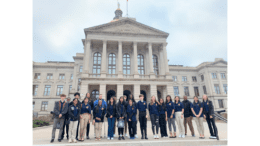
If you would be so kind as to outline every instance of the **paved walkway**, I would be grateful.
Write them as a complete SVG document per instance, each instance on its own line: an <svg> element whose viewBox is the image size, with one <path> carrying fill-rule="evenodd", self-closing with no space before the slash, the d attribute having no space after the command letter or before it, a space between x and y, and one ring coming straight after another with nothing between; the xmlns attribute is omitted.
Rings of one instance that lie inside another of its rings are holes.
<svg viewBox="0 0 260 146"><path fill-rule="evenodd" d="M95 141L94 136L94 132L93 134L94 129L93 125L91 125L90 132L90 139L88 140L85 139L84 142L70 143L69 144L67 139L62 140L62 142L58 142L57 137L58 139L58 131L60 130L56 130L56 134L55 138L54 143L50 143L51 137L52 126L34 129L33 132L33 144L36 145L56 145L54 146L61 145L113 145L117 145L115 146L122 145L124 146L129 145L148 145L150 146L155 145L157 146L162 144L163 145L179 145L177 146L186 145L227 145L227 124L225 123L216 123L218 129L220 140L218 141L214 139L209 139L209 132L208 127L206 122L204 122L204 127L205 139L199 139L199 136L196 124L193 119L193 125L195 132L196 137L192 137L188 127L187 137L183 138L165 138L153 139L153 136L151 126L151 122L149 121L147 122L147 126L148 140L141 140L140 125L138 121L137 128L138 126L137 131L138 139L133 140L125 137L126 140L120 140L122 141L117 140L118 136L113 140L109 140L106 138L102 138L101 141ZM102 136L104 136L104 125L103 123L102 130ZM105 123L106 125L106 131L107 129L107 123ZM177 137L178 135L178 127L177 129ZM116 135L117 133L117 128L116 130ZM159 135L160 137L160 133L159 131ZM169 135L169 130L168 133Z"/></svg>

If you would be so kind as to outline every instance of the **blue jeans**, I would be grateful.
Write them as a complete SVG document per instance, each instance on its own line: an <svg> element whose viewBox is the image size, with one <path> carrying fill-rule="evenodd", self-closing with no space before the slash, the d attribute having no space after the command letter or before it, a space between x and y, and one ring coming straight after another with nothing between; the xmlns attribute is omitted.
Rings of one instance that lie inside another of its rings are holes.
<svg viewBox="0 0 260 146"><path fill-rule="evenodd" d="M115 117L111 117L113 118L107 118L108 122L108 137L113 137L114 131L114 125Z"/></svg>

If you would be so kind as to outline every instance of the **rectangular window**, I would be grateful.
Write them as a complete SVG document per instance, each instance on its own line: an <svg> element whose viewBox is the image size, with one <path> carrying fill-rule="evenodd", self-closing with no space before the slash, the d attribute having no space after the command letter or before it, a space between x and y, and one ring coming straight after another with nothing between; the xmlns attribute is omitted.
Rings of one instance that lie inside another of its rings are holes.
<svg viewBox="0 0 260 146"><path fill-rule="evenodd" d="M227 84L223 84L223 88L226 95L227 94L228 88Z"/></svg>
<svg viewBox="0 0 260 146"><path fill-rule="evenodd" d="M34 110L35 102L36 101L33 101L33 105L32 110Z"/></svg>
<svg viewBox="0 0 260 146"><path fill-rule="evenodd" d="M46 79L52 79L53 75L52 73L48 73Z"/></svg>
<svg viewBox="0 0 260 146"><path fill-rule="evenodd" d="M40 73L35 73L34 79L40 79Z"/></svg>
<svg viewBox="0 0 260 146"><path fill-rule="evenodd" d="M211 73L212 75L212 79L217 79L217 77L216 73Z"/></svg>
<svg viewBox="0 0 260 146"><path fill-rule="evenodd" d="M71 74L70 79L73 80L73 74Z"/></svg>
<svg viewBox="0 0 260 146"><path fill-rule="evenodd" d="M174 94L175 96L179 96L179 91L178 86L174 86Z"/></svg>
<svg viewBox="0 0 260 146"><path fill-rule="evenodd" d="M44 101L42 102L41 111L47 111L48 103L48 101Z"/></svg>
<svg viewBox="0 0 260 146"><path fill-rule="evenodd" d="M220 94L219 84L218 86L218 84L214 84L214 86L216 94Z"/></svg>
<svg viewBox="0 0 260 146"><path fill-rule="evenodd" d="M192 76L192 80L193 82L197 82L197 80L196 76Z"/></svg>
<svg viewBox="0 0 260 146"><path fill-rule="evenodd" d="M59 74L59 79L61 80L65 79L65 74Z"/></svg>
<svg viewBox="0 0 260 146"><path fill-rule="evenodd" d="M182 81L186 82L187 80L187 76L182 76Z"/></svg>
<svg viewBox="0 0 260 146"><path fill-rule="evenodd" d="M176 82L177 80L177 76L172 76L173 81Z"/></svg>
<svg viewBox="0 0 260 146"><path fill-rule="evenodd" d="M33 95L36 96L37 95L38 85L33 85Z"/></svg>
<svg viewBox="0 0 260 146"><path fill-rule="evenodd" d="M45 85L44 96L49 96L50 94L51 85Z"/></svg>
<svg viewBox="0 0 260 146"><path fill-rule="evenodd" d="M189 88L188 87L184 87L184 95L189 96Z"/></svg>
<svg viewBox="0 0 260 146"><path fill-rule="evenodd" d="M62 94L63 89L63 85L58 85L57 88L57 94L55 95L60 96L58 95Z"/></svg>
<svg viewBox="0 0 260 146"><path fill-rule="evenodd" d="M204 79L204 75L201 75L201 80L203 83Z"/></svg>
<svg viewBox="0 0 260 146"><path fill-rule="evenodd" d="M77 91L80 91L80 85L78 85Z"/></svg>
<svg viewBox="0 0 260 146"><path fill-rule="evenodd" d="M219 106L219 108L224 108L223 101L224 100L220 99L218 100Z"/></svg>
<svg viewBox="0 0 260 146"><path fill-rule="evenodd" d="M197 96L199 96L199 91L198 87L194 87L195 96L199 97Z"/></svg>
<svg viewBox="0 0 260 146"><path fill-rule="evenodd" d="M221 77L221 79L226 79L225 73L220 73Z"/></svg>
<svg viewBox="0 0 260 146"><path fill-rule="evenodd" d="M78 79L78 84L82 83L81 82L81 78Z"/></svg>
<svg viewBox="0 0 260 146"><path fill-rule="evenodd" d="M80 72L82 72L83 66L80 66L79 71Z"/></svg>
<svg viewBox="0 0 260 146"><path fill-rule="evenodd" d="M73 85L69 85L69 94L71 92L72 86Z"/></svg>
<svg viewBox="0 0 260 146"><path fill-rule="evenodd" d="M205 94L207 94L206 87L207 86L203 86L204 95Z"/></svg>

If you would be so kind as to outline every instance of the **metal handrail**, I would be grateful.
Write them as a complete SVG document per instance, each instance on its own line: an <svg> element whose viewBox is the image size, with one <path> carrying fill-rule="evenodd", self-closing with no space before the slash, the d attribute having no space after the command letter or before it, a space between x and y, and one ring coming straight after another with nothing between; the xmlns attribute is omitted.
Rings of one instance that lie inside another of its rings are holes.
<svg viewBox="0 0 260 146"><path fill-rule="evenodd" d="M214 116L218 118L226 123L227 123L227 119L222 116L217 112L216 113L215 111Z"/></svg>

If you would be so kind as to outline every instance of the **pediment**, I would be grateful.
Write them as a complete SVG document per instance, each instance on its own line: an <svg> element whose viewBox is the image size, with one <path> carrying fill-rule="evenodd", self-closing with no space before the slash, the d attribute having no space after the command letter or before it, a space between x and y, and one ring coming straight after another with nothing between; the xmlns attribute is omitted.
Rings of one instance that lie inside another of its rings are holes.
<svg viewBox="0 0 260 146"><path fill-rule="evenodd" d="M213 63L210 65L217 66L227 66L227 62L223 61L218 61Z"/></svg>
<svg viewBox="0 0 260 146"><path fill-rule="evenodd" d="M56 84L57 83L66 83L66 81L64 80L57 80Z"/></svg>
<svg viewBox="0 0 260 146"><path fill-rule="evenodd" d="M130 18L127 18L113 22L108 23L101 25L96 26L88 28L85 29L85 33L96 33L94 32L102 33L106 33L123 34L131 34L148 35L163 36L167 38L169 34L160 30L154 28L143 24L138 22L134 20L128 19Z"/></svg>
<svg viewBox="0 0 260 146"><path fill-rule="evenodd" d="M54 81L52 80L45 80L44 83L54 83Z"/></svg>

